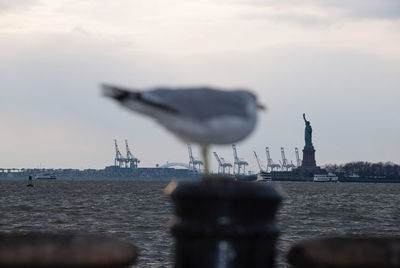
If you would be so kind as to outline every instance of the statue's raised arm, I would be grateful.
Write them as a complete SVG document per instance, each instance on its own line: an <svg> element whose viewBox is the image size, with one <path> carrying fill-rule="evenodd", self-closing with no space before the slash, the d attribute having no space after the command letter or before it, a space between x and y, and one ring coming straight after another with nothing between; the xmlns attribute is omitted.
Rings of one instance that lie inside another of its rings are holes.
<svg viewBox="0 0 400 268"><path fill-rule="evenodd" d="M303 113L303 118L305 122L305 147L311 148L313 147L312 140L312 128L309 121L306 120L305 113Z"/></svg>
<svg viewBox="0 0 400 268"><path fill-rule="evenodd" d="M309 122L306 120L305 114L304 112L303 114L303 118L305 122Z"/></svg>

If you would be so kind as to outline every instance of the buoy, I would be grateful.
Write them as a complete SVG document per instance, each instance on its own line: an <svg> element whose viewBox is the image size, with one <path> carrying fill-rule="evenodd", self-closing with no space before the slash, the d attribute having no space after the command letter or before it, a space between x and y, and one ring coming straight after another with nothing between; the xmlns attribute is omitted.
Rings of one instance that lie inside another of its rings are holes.
<svg viewBox="0 0 400 268"><path fill-rule="evenodd" d="M32 176L29 176L27 187L33 187Z"/></svg>

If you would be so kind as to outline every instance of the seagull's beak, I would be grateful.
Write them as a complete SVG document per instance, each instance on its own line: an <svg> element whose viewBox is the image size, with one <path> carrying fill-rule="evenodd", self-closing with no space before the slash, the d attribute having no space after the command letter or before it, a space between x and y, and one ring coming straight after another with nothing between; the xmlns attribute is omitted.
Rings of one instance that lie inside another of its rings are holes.
<svg viewBox="0 0 400 268"><path fill-rule="evenodd" d="M257 107L258 109L263 111L267 110L266 106L260 103L257 103Z"/></svg>
<svg viewBox="0 0 400 268"><path fill-rule="evenodd" d="M103 96L109 97L117 100L120 101L127 97L127 96L129 93L125 90L123 90L114 86L111 86L103 84L101 85Z"/></svg>

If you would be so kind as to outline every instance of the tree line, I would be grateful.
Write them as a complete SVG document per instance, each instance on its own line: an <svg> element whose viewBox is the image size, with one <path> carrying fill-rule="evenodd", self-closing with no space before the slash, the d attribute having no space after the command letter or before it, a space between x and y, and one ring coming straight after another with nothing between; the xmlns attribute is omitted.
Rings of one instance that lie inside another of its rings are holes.
<svg viewBox="0 0 400 268"><path fill-rule="evenodd" d="M390 179L396 179L400 178L400 166L392 162L388 162L384 163L380 162L378 163L374 163L358 161L359 162L352 162L344 164L336 165L338 164L330 164L323 166L327 171L331 173L341 174L345 176L357 175L361 177L384 177Z"/></svg>

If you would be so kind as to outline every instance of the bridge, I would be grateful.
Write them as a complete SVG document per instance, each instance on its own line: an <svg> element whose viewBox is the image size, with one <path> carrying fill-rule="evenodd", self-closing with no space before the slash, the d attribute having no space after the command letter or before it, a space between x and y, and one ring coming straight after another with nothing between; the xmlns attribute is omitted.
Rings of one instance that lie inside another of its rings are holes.
<svg viewBox="0 0 400 268"><path fill-rule="evenodd" d="M188 164L175 162L169 162L171 163L167 163L163 165L159 166L159 168L164 168L179 167L183 167L187 169L190 169L190 166Z"/></svg>

